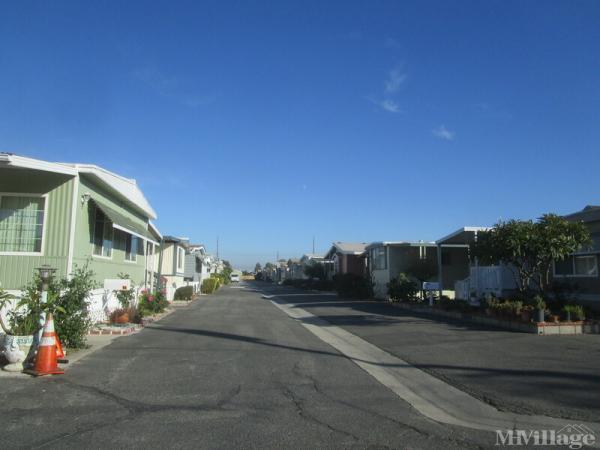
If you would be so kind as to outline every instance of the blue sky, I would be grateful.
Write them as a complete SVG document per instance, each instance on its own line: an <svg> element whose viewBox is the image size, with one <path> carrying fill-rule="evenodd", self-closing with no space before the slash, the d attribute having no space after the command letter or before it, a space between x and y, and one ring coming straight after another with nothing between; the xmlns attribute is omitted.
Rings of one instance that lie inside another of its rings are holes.
<svg viewBox="0 0 600 450"><path fill-rule="evenodd" d="M333 240L355 241L436 239L463 225L491 225L500 218L534 218L545 212L567 213L600 201L598 190L600 155L600 3L592 1L496 2L284 2L12 2L3 4L0 19L0 150L49 160L94 163L137 180L159 215L157 224L163 233L190 237L214 250L218 234L223 257L244 268L275 259L276 252L287 259L311 251L313 234L319 251L325 251Z"/></svg>

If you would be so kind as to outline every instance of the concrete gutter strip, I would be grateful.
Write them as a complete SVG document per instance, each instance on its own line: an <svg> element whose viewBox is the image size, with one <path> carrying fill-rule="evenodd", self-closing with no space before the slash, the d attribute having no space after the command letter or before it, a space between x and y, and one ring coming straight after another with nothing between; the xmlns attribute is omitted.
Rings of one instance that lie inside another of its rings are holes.
<svg viewBox="0 0 600 450"><path fill-rule="evenodd" d="M438 422L481 430L491 431L511 429L560 429L567 424L566 420L543 416L531 416L500 411L488 404L479 400L431 375L413 366L402 359L388 353L353 334L285 301L276 299L280 296L264 296L290 317L301 322L304 327L348 358L419 411L423 415ZM600 432L600 423L581 422L596 432Z"/></svg>

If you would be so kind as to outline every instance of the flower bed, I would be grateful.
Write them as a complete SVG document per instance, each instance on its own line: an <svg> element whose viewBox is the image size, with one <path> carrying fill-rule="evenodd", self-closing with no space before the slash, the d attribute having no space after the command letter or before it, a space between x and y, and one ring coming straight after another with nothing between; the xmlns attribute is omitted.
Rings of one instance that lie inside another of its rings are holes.
<svg viewBox="0 0 600 450"><path fill-rule="evenodd" d="M578 321L551 323L552 322L527 322L519 320L488 316L477 312L470 312L450 311L434 307L425 306L415 303L399 302L391 304L395 307L416 312L455 319L477 324L487 325L499 328L541 335L567 335L590 334L600 334L600 322L592 321Z"/></svg>

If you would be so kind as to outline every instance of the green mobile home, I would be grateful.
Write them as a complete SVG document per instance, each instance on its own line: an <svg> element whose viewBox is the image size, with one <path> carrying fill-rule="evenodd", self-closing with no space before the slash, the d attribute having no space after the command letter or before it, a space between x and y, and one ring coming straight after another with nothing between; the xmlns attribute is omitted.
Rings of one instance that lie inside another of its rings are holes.
<svg viewBox="0 0 600 450"><path fill-rule="evenodd" d="M100 288L94 292L91 307L100 317L114 305L113 290L124 284L117 274L126 273L137 287L150 283L149 276L154 270L158 231L150 225L150 220L156 218L156 214L135 182L94 165L79 164L52 163L0 152L0 282L3 289L19 292L21 288L32 280L36 268L47 264L56 269L59 276L68 275L75 267L87 264L95 272Z"/></svg>

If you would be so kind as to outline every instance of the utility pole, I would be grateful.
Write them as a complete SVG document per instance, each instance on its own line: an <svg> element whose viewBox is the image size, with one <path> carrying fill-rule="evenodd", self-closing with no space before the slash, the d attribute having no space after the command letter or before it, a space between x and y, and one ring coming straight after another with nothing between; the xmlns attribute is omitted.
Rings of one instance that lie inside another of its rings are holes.
<svg viewBox="0 0 600 450"><path fill-rule="evenodd" d="M315 237L313 234L312 249L312 253L315 254Z"/></svg>
<svg viewBox="0 0 600 450"><path fill-rule="evenodd" d="M217 251L216 249L217 256L217 260L219 260L219 236L217 236Z"/></svg>

